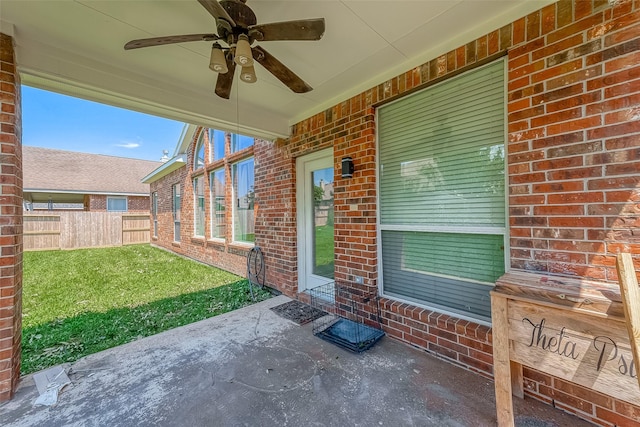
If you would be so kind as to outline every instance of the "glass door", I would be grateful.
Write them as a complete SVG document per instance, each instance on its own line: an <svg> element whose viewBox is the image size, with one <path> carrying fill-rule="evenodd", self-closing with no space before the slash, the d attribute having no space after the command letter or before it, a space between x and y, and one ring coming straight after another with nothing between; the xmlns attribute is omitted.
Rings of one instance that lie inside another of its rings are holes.
<svg viewBox="0 0 640 427"><path fill-rule="evenodd" d="M332 149L299 158L297 162L298 259L299 275L299 290L304 291L325 284L334 279L334 174Z"/></svg>

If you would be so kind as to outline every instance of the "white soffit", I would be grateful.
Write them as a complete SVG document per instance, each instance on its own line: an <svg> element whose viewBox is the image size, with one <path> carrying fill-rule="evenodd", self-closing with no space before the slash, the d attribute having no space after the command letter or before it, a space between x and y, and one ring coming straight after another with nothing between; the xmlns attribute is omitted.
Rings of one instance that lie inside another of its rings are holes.
<svg viewBox="0 0 640 427"><path fill-rule="evenodd" d="M230 100L223 100L212 93L217 75L208 69L210 42L195 42L124 51L123 46L128 40L166 35L215 32L215 21L196 0L153 1L71 0L2 0L0 4L0 31L14 36L19 68L25 84L173 119L268 139L288 135L290 125L295 123L493 30L497 29L552 2L548 0L375 0L301 0L293 1L247 0L260 23L323 17L326 22L325 36L319 41L284 41L259 43L315 89L307 94L294 94L261 66L256 66L257 84L245 84L235 79Z"/></svg>

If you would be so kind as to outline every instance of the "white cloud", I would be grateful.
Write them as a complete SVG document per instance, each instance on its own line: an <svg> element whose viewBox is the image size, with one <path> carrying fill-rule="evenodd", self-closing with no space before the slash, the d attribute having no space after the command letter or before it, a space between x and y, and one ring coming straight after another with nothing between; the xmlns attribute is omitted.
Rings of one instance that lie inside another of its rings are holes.
<svg viewBox="0 0 640 427"><path fill-rule="evenodd" d="M134 149L140 147L141 144L136 142L127 142L125 143L117 144L114 146L127 149Z"/></svg>

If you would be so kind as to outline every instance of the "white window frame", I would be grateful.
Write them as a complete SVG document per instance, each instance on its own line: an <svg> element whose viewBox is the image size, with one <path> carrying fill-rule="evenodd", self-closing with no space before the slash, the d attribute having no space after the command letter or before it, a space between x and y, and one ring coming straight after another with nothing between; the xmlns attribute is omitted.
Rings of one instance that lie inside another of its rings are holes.
<svg viewBox="0 0 640 427"><path fill-rule="evenodd" d="M128 198L125 196L107 196L106 207L107 212L128 212ZM124 210L118 209L110 209L110 201L117 201L115 200L119 201L124 200L124 204L125 204Z"/></svg>
<svg viewBox="0 0 640 427"><path fill-rule="evenodd" d="M182 195L182 187L180 183L177 183L172 185L171 189L172 209L173 236L173 242L181 242L181 223ZM179 201L179 206L176 206L176 194L178 194L177 198Z"/></svg>
<svg viewBox="0 0 640 427"><path fill-rule="evenodd" d="M202 195L203 201L206 201L205 193L204 189L205 181L205 175L204 174L192 177L193 197L193 237L204 238L206 234L206 203L203 203L202 212L203 217L202 222L202 232L200 235L197 231L198 225L198 218L197 214L198 210L198 191L196 183L197 181L202 180L202 188L203 190Z"/></svg>
<svg viewBox="0 0 640 427"><path fill-rule="evenodd" d="M389 299L441 313L487 326L491 326L490 320L486 321L477 317L467 316L460 312L449 310L445 307L432 305L427 302L410 299L384 293L384 280L382 256L382 231L451 232L460 232L458 228L445 226L441 227L414 225L408 225L402 226L381 224L380 193L381 178L380 173L380 143L379 108L375 112L376 132L376 202L377 252L378 288L379 295ZM497 61L503 61L504 73L504 122L505 192L505 227L474 227L465 228L465 232L484 234L502 234L504 245L504 265L505 273L510 270L509 224L508 183L508 116L507 102L508 90L508 72L507 61L502 58ZM446 79L433 86L445 83L450 79ZM473 72L479 68L474 68L464 73ZM405 97L401 97L393 102L401 101Z"/></svg>
<svg viewBox="0 0 640 427"><path fill-rule="evenodd" d="M151 197L151 210L153 225L153 237L158 237L158 192L156 191L157 192L152 192Z"/></svg>
<svg viewBox="0 0 640 427"><path fill-rule="evenodd" d="M239 164L249 160L253 160L254 168L254 193L255 191L255 156L250 156L239 160L230 165L231 171L231 178L232 206L231 215L232 213L232 219L231 223L232 229L232 239L233 243L243 245L247 245L254 246L255 242L240 241L236 239L236 228L237 198L236 191L234 183L235 183L235 167ZM254 240L255 238L255 216L254 218ZM255 205L254 207L254 213L255 211Z"/></svg>
<svg viewBox="0 0 640 427"><path fill-rule="evenodd" d="M223 166L223 168L216 169L209 172L209 180L210 210L210 229L211 227L210 236L212 240L224 241L226 238L227 216L226 195L227 186L226 177L226 170ZM224 217L225 235L221 236L214 236L213 234L217 227L216 215L217 211L215 206L217 198L215 197L215 193L214 186L215 182L214 175L218 172L222 172L224 177L223 192L222 196L225 202L224 207Z"/></svg>
<svg viewBox="0 0 640 427"><path fill-rule="evenodd" d="M236 134L231 134L231 152L232 154L249 148L255 145L255 138L250 137L246 135ZM239 142L240 138L246 138L253 139L253 140L252 144L247 147L245 147L241 149L237 149L236 146Z"/></svg>
<svg viewBox="0 0 640 427"><path fill-rule="evenodd" d="M208 161L213 162L223 160L226 156L226 138L227 132L218 129L212 128L207 128L207 132L209 139L209 152ZM216 146L216 134L222 134L222 157L215 159Z"/></svg>
<svg viewBox="0 0 640 427"><path fill-rule="evenodd" d="M194 147L193 158L193 171L197 171L204 168L207 162L206 153L205 134L208 134L205 130L206 128L202 129ZM203 154L202 161L202 165L197 164L199 159L198 154L202 148Z"/></svg>

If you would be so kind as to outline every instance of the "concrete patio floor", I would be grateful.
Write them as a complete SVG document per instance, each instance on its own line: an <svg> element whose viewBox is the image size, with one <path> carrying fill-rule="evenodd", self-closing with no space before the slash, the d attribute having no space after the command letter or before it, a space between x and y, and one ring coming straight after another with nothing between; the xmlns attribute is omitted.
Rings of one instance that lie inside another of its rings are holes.
<svg viewBox="0 0 640 427"><path fill-rule="evenodd" d="M61 392L57 405L50 407L32 406L38 394L31 374L23 379L14 400L0 404L0 425L5 426L364 426L496 426L493 383L482 377L437 359L386 337L368 351L357 356L313 336L311 324L300 326L273 313L269 308L290 300L280 296L247 308L169 331L86 357L70 365L71 384ZM524 427L581 426L592 425L531 399L516 400L516 425Z"/></svg>

